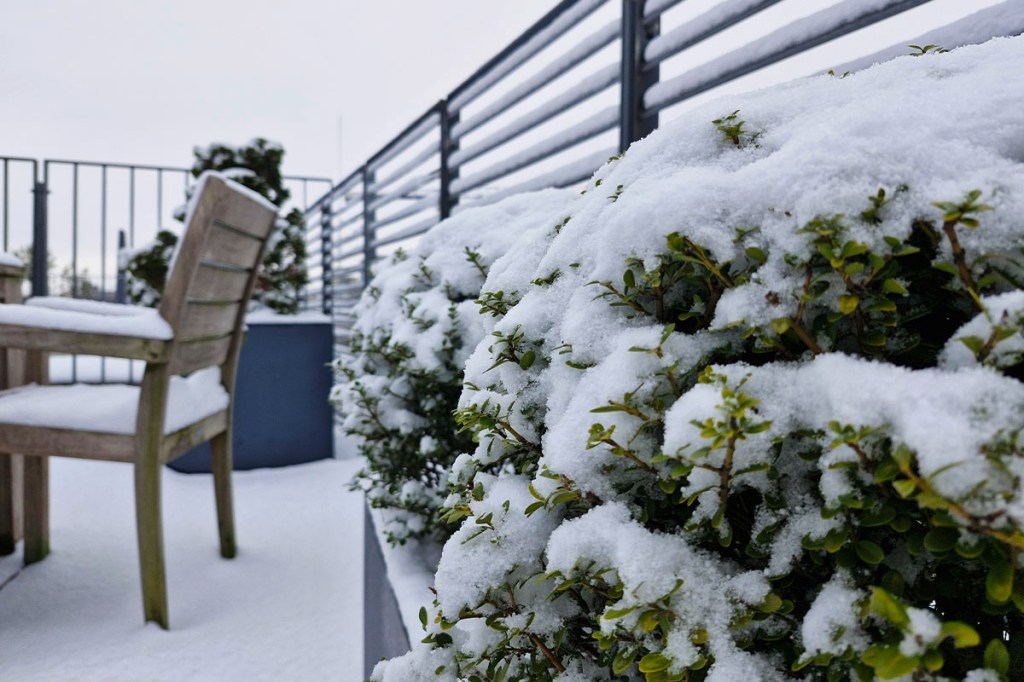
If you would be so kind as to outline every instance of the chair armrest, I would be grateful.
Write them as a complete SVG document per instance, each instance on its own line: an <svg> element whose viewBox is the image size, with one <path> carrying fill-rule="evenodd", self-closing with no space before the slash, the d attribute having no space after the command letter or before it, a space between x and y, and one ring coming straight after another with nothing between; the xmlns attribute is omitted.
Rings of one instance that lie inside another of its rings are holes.
<svg viewBox="0 0 1024 682"><path fill-rule="evenodd" d="M57 303L55 308L44 304L49 302L37 300L35 303L24 305L0 305L0 347L12 347L44 351L137 359L153 362L166 362L168 341L174 337L170 325L153 309L88 301Z"/></svg>

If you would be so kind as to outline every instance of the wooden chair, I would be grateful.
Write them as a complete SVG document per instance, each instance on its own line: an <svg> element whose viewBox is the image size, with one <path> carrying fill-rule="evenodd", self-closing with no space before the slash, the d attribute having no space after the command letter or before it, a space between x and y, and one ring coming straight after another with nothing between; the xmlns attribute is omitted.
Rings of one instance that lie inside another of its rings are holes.
<svg viewBox="0 0 1024 682"><path fill-rule="evenodd" d="M245 312L276 216L276 207L254 193L212 172L201 177L159 310L130 306L55 298L31 299L24 305L0 305L0 347L28 348L27 379L35 384L0 392L0 452L24 455L23 527L25 564L42 560L48 553L48 455L129 462L134 465L137 533L145 620L169 627L160 503L162 465L202 442L210 440L221 556L231 559L236 553L230 475L232 467L231 436L233 394ZM141 386L105 385L46 386L46 352L59 352L146 360Z"/></svg>
<svg viewBox="0 0 1024 682"><path fill-rule="evenodd" d="M15 552L16 544L21 538L21 487L22 457L17 455L0 454L0 557ZM24 383L24 351L0 348L0 390L18 386ZM21 286L25 278L25 268L11 263L0 263L0 303L17 304L22 302Z"/></svg>

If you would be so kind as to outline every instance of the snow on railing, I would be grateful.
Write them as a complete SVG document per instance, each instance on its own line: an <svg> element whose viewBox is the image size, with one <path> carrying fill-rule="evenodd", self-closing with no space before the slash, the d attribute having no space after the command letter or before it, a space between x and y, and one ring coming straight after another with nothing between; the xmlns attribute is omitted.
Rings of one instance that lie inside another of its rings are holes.
<svg viewBox="0 0 1024 682"><path fill-rule="evenodd" d="M782 0L729 0L709 10L698 17L650 41L644 54L647 64L656 64L676 54L777 3Z"/></svg>
<svg viewBox="0 0 1024 682"><path fill-rule="evenodd" d="M319 242L321 254L320 278L310 289L309 300L346 327L359 290L351 278L360 273L362 287L371 279L373 263L395 248L406 245L437 223L462 208L491 203L516 192L581 183L609 158L657 127L661 110L784 59L916 7L931 0L841 0L827 8L785 23L788 8L800 17L801 4L794 0L721 0L696 16L682 0L562 0L545 16L312 206L307 215L311 248ZM1024 0L1010 0L918 39L951 47L1024 30ZM761 37L724 49L707 41L738 25ZM907 51L903 45L839 67L845 71ZM704 44L711 44L711 56L692 57ZM663 77L662 70L673 69L673 77ZM768 32L759 26L780 26Z"/></svg>
<svg viewBox="0 0 1024 682"><path fill-rule="evenodd" d="M844 0L838 4L793 22L772 33L667 81L652 86L645 95L644 104L649 109L658 110L756 70L855 30L931 0Z"/></svg>

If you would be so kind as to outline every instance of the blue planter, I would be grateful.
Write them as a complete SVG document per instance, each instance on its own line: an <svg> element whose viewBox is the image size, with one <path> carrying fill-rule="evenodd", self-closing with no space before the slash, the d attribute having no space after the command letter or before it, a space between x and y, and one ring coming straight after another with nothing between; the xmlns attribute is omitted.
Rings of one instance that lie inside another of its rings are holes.
<svg viewBox="0 0 1024 682"><path fill-rule="evenodd" d="M333 341L331 324L325 317L313 321L277 316L258 315L247 321L248 334L241 351L236 387L233 446L235 470L284 466L333 457L333 411L327 400L333 379L330 367ZM190 451L170 464L173 469L187 473L205 473L210 471L210 452L208 443Z"/></svg>

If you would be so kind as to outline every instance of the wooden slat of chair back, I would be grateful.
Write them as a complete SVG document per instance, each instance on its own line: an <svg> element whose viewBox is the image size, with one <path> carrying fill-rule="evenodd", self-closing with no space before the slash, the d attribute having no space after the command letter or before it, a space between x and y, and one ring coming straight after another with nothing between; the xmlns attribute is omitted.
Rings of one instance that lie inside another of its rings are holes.
<svg viewBox="0 0 1024 682"><path fill-rule="evenodd" d="M172 374L185 374L205 367L224 364L238 348L245 308L255 283L257 271L277 215L263 204L233 189L222 178L206 177L203 187L196 187L202 193L188 225L172 271L169 275L160 312L176 332L168 363Z"/></svg>

